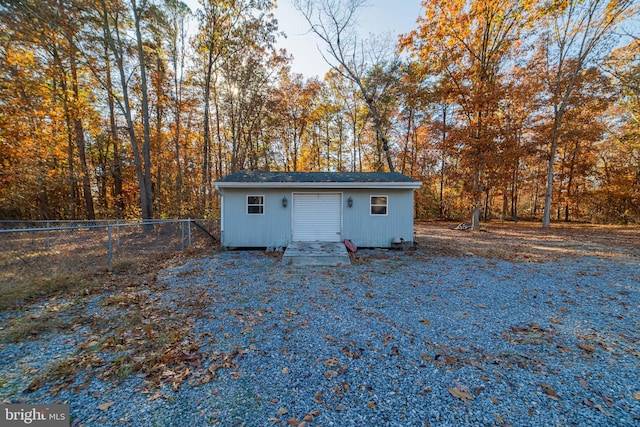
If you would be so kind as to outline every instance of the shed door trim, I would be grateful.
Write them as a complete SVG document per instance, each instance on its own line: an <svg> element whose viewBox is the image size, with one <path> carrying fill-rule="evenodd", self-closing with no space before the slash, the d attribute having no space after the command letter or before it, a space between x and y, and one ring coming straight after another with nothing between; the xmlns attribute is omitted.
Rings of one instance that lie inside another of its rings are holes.
<svg viewBox="0 0 640 427"><path fill-rule="evenodd" d="M342 193L320 192L293 193L292 214L292 241L313 241L336 242L342 241Z"/></svg>

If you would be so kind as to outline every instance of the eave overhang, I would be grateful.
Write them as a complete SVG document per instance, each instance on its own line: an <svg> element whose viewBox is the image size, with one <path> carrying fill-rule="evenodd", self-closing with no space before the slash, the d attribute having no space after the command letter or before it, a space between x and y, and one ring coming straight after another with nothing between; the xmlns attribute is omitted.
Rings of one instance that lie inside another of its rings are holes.
<svg viewBox="0 0 640 427"><path fill-rule="evenodd" d="M215 187L218 192L225 189L248 189L259 188L270 189L302 189L306 190L343 189L417 189L421 187L422 183L418 181L411 181L409 182L216 182Z"/></svg>

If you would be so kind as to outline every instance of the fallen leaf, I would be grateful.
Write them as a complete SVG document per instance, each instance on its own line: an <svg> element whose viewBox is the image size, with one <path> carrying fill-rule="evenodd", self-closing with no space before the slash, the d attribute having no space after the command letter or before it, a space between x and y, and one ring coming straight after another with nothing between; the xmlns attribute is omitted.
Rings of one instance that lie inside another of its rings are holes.
<svg viewBox="0 0 640 427"><path fill-rule="evenodd" d="M115 404L115 402L105 402L97 407L97 409L102 410L100 411L105 411Z"/></svg>
<svg viewBox="0 0 640 427"><path fill-rule="evenodd" d="M282 369L282 373L286 375L288 375L290 373L290 369L287 367L286 367Z"/></svg>
<svg viewBox="0 0 640 427"><path fill-rule="evenodd" d="M277 415L283 415L288 413L288 410L285 408L281 408L277 411Z"/></svg>
<svg viewBox="0 0 640 427"><path fill-rule="evenodd" d="M594 348L594 347L587 344L579 343L575 344L581 349L587 352L588 353L593 353L595 349Z"/></svg>
<svg viewBox="0 0 640 427"><path fill-rule="evenodd" d="M473 396L469 393L466 391L461 390L457 388L448 387L448 391L452 396L457 398L463 400L463 402L470 406L470 401L473 400Z"/></svg>
<svg viewBox="0 0 640 427"><path fill-rule="evenodd" d="M331 367L335 366L339 364L339 360L337 358L333 357L322 363L326 366Z"/></svg>
<svg viewBox="0 0 640 427"><path fill-rule="evenodd" d="M498 405L499 403L498 399L494 396L493 397L492 395L491 400L494 405Z"/></svg>
<svg viewBox="0 0 640 427"><path fill-rule="evenodd" d="M338 376L338 372L334 370L328 370L324 372L324 375L327 380L330 380Z"/></svg>
<svg viewBox="0 0 640 427"><path fill-rule="evenodd" d="M598 410L608 417L613 417L613 415L607 412L600 404L597 404L593 406L598 409Z"/></svg>
<svg viewBox="0 0 640 427"><path fill-rule="evenodd" d="M557 395L554 389L551 385L547 384L544 384L540 383L544 393L550 398L553 400L558 400L561 396Z"/></svg>
<svg viewBox="0 0 640 427"><path fill-rule="evenodd" d="M373 401L369 401L367 404L368 408L371 409L375 408L378 405Z"/></svg>
<svg viewBox="0 0 640 427"><path fill-rule="evenodd" d="M634 392L632 395L633 398L637 400L640 400L640 392Z"/></svg>
<svg viewBox="0 0 640 427"><path fill-rule="evenodd" d="M605 403L608 408L613 408L614 402L614 398L611 396L601 393L601 397L604 399Z"/></svg>
<svg viewBox="0 0 640 427"><path fill-rule="evenodd" d="M588 390L590 389L589 385L585 379L581 377L577 377L578 381L583 388L583 389Z"/></svg>
<svg viewBox="0 0 640 427"><path fill-rule="evenodd" d="M430 321L426 319L422 318L420 318L419 321L427 326L430 326Z"/></svg>
<svg viewBox="0 0 640 427"><path fill-rule="evenodd" d="M156 394L148 398L147 401L151 401L156 400L161 398L164 399L168 399L168 397L166 395L157 393Z"/></svg>
<svg viewBox="0 0 640 427"><path fill-rule="evenodd" d="M287 424L291 426L299 426L300 422L294 417L291 418L287 420Z"/></svg>

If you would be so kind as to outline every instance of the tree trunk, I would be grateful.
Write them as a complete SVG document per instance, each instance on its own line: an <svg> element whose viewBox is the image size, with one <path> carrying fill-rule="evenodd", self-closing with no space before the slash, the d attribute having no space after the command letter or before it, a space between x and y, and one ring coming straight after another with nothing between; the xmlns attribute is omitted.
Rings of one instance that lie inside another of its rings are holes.
<svg viewBox="0 0 640 427"><path fill-rule="evenodd" d="M142 154L144 163L143 184L144 190L142 195L141 193L142 216L144 220L149 220L153 218L153 194L151 168L150 150L150 138L149 107L147 88L147 83L146 62L144 53L141 29L141 16L142 10L146 5L146 0L143 0L141 7L137 7L136 0L130 0L133 10L139 70L141 81L141 93L142 97L141 102L143 125L143 139ZM152 226L145 226L146 230L152 229Z"/></svg>
<svg viewBox="0 0 640 427"><path fill-rule="evenodd" d="M440 174L439 193L439 214L441 219L445 217L444 194L444 190L446 158L446 154L445 147L447 135L447 108L446 104L443 104L443 117L442 138Z"/></svg>
<svg viewBox="0 0 640 427"><path fill-rule="evenodd" d="M557 148L559 136L559 130L563 111L559 111L558 108L554 108L554 119L552 131L551 143L547 168L547 175L543 215L543 222L542 226L546 228L550 227L552 193L553 185L554 166L555 164Z"/></svg>
<svg viewBox="0 0 640 427"><path fill-rule="evenodd" d="M67 138L67 160L69 164L69 200L70 217L73 221L77 219L76 185L74 149L74 145L72 119L70 109L66 79L66 75L59 62L60 72L60 83L62 92L62 96ZM58 58L56 53L54 53L54 58Z"/></svg>
<svg viewBox="0 0 640 427"><path fill-rule="evenodd" d="M139 190L140 191L141 207L143 211L143 218L146 219L144 214L148 214L148 194L146 188L142 162L138 141L135 130L135 125L133 121L125 68L121 49L122 45L119 29L117 23L114 27L117 43L111 35L107 5L105 0L101 0L101 4L103 11L103 23L108 41L115 58L118 69L121 84L122 94L122 101L120 104L127 123L127 128L134 156L134 161Z"/></svg>
<svg viewBox="0 0 640 427"><path fill-rule="evenodd" d="M517 215L518 191L519 163L519 159L516 159L514 169L511 186L511 216L513 221L518 221Z"/></svg>
<svg viewBox="0 0 640 427"><path fill-rule="evenodd" d="M366 101L373 118L376 132L382 143L382 149L385 155L386 161L390 172L395 172L393 161L391 155L388 141L382 130L382 126L381 122L376 106L370 98L367 98ZM363 86L361 91L366 95Z"/></svg>
<svg viewBox="0 0 640 427"><path fill-rule="evenodd" d="M111 63L109 57L109 51L108 38L105 27L104 31L105 41L105 54L104 58L106 81L107 101L109 113L109 129L110 141L113 147L113 163L111 172L113 180L113 193L115 213L116 218L121 218L125 210L125 205L123 197L123 184L120 154L120 146L117 129L115 113L115 109L113 93L113 84L111 74Z"/></svg>
<svg viewBox="0 0 640 427"><path fill-rule="evenodd" d="M480 226L480 219L482 207L482 202L481 197L482 193L480 190L480 169L476 168L473 179L474 183L473 182L474 196L471 223L472 230L478 230Z"/></svg>
<svg viewBox="0 0 640 427"><path fill-rule="evenodd" d="M73 99L72 104L74 135L80 163L82 185L87 219L91 220L95 220L95 213L93 199L91 190L90 175L86 155L86 144L82 118L81 114L80 99L76 58L76 50L72 43L73 37L69 37L70 49L69 56Z"/></svg>
<svg viewBox="0 0 640 427"><path fill-rule="evenodd" d="M208 52L205 74L204 100L203 123L203 161L201 179L201 211L203 216L206 216L209 183L208 185L210 173L210 154L209 154L211 142L210 119L210 99L214 59L212 47Z"/></svg>
<svg viewBox="0 0 640 427"><path fill-rule="evenodd" d="M113 146L113 164L111 174L113 181L113 193L115 213L115 218L122 218L125 208L124 200L122 192L122 164L120 160L120 140L118 137L118 129L116 123L116 117L115 106L113 100L113 82L111 79L111 62L109 59L109 47L106 34L105 35L104 59L105 67L107 98L107 105L109 108L109 137L110 141Z"/></svg>

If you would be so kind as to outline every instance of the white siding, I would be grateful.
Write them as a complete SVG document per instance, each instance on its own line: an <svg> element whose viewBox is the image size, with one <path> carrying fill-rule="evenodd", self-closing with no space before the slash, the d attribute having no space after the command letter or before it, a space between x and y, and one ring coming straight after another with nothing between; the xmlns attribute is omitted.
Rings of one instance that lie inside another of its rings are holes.
<svg viewBox="0 0 640 427"><path fill-rule="evenodd" d="M293 200L292 225L292 241L315 241L338 242L342 240L342 197L341 193L293 193Z"/></svg>

